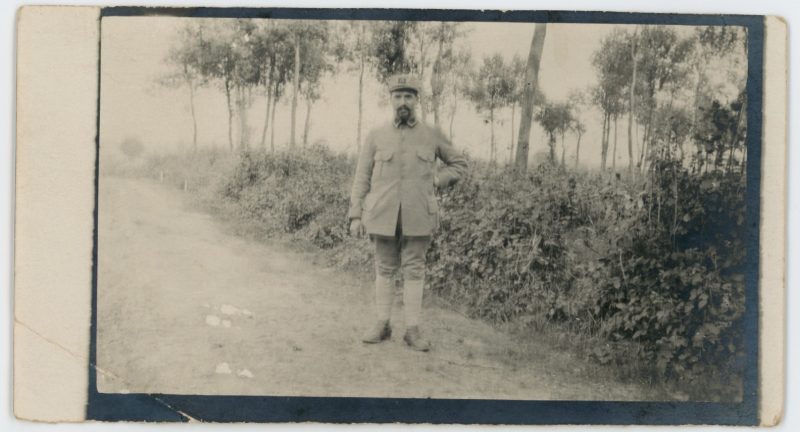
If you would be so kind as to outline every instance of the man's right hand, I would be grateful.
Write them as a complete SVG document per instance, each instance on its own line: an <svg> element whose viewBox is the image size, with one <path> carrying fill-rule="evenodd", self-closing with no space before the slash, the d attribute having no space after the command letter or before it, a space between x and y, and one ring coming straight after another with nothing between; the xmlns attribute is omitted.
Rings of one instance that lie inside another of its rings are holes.
<svg viewBox="0 0 800 432"><path fill-rule="evenodd" d="M351 221L349 230L351 236L357 237L361 237L365 233L365 229L362 223L360 218L353 218Z"/></svg>

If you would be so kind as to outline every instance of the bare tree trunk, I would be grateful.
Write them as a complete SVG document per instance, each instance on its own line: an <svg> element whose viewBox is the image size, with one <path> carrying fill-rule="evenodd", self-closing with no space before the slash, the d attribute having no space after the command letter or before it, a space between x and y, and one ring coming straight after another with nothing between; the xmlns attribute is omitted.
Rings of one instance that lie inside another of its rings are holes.
<svg viewBox="0 0 800 432"><path fill-rule="evenodd" d="M603 168L605 171L608 167L608 151L610 146L610 142L612 123L611 114L607 114L607 123L605 139L604 152L603 161L604 159Z"/></svg>
<svg viewBox="0 0 800 432"><path fill-rule="evenodd" d="M449 128L449 139L452 143L453 137L453 128L455 115L457 111L458 96L457 91L457 81L455 78L453 81L453 105L450 113Z"/></svg>
<svg viewBox="0 0 800 432"><path fill-rule="evenodd" d="M423 29L419 27L418 32L418 36L420 44L420 63L419 71L418 75L420 84L424 83L425 77L425 62L426 58L425 53L425 38ZM426 102L425 98L424 91L420 91L418 95L419 106L420 116L423 121L427 120L426 119Z"/></svg>
<svg viewBox="0 0 800 432"><path fill-rule="evenodd" d="M304 130L303 137L303 146L307 146L308 141L308 137L310 129L310 118L313 102L309 99L307 102Z"/></svg>
<svg viewBox="0 0 800 432"><path fill-rule="evenodd" d="M606 160L607 146L606 140L608 124L608 115L604 113L603 118L603 122L601 136L601 171L605 171L606 164Z"/></svg>
<svg viewBox="0 0 800 432"><path fill-rule="evenodd" d="M675 172L676 170L673 164L672 174L673 180L673 196L674 200L673 209L673 218L671 231L673 246L674 244L677 231L677 227L679 203L679 197L678 180L677 176Z"/></svg>
<svg viewBox="0 0 800 432"><path fill-rule="evenodd" d="M536 91L538 90L538 76L541 58L546 32L546 23L536 23L533 35L526 68L525 85L524 95L522 105L522 111L515 163L515 169L522 171L527 170L530 142L530 134L533 117L533 108Z"/></svg>
<svg viewBox="0 0 800 432"><path fill-rule="evenodd" d="M431 80L431 97L432 109L434 117L434 123L437 127L440 123L440 101L442 93L443 80L442 61L446 22L440 22L440 31L438 39L438 45L436 57L434 62Z"/></svg>
<svg viewBox="0 0 800 432"><path fill-rule="evenodd" d="M271 122L272 126L270 131L271 135L270 142L271 150L274 154L275 148L275 121L276 107L278 102L278 98L277 83L276 87L273 93L273 97L271 117Z"/></svg>
<svg viewBox="0 0 800 432"><path fill-rule="evenodd" d="M579 163L580 145L582 134L581 135L579 132L576 146L576 150L575 167L577 169L579 165Z"/></svg>
<svg viewBox="0 0 800 432"><path fill-rule="evenodd" d="M356 154L360 154L361 142L362 127L363 109L363 83L365 68L365 63L364 54L360 53L359 87L358 90L358 108L357 131L357 141ZM363 36L363 30L362 32L362 38Z"/></svg>
<svg viewBox="0 0 800 432"><path fill-rule="evenodd" d="M239 151L247 151L249 144L249 128L247 122L247 100L246 89L240 85L237 88L237 109L239 114L240 132L239 141L240 139Z"/></svg>
<svg viewBox="0 0 800 432"><path fill-rule="evenodd" d="M294 148L296 143L295 137L296 131L296 115L298 99L298 94L300 90L299 80L300 68L300 44L299 35L296 34L294 40L294 64L293 87L293 92L291 112L290 148Z"/></svg>
<svg viewBox="0 0 800 432"><path fill-rule="evenodd" d="M270 110L272 102L272 91L273 87L270 81L267 85L267 94L265 102L266 108L265 112L264 125L262 131L261 138L260 147L265 150L266 148L266 134L268 127L270 123Z"/></svg>
<svg viewBox="0 0 800 432"><path fill-rule="evenodd" d="M617 132L618 130L617 125L618 127L618 116L614 114L614 144L612 154L612 171L616 173L616 153L618 140L618 136Z"/></svg>
<svg viewBox="0 0 800 432"><path fill-rule="evenodd" d="M496 163L495 158L495 144L494 121L494 108L490 108L490 162L493 167Z"/></svg>
<svg viewBox="0 0 800 432"><path fill-rule="evenodd" d="M641 167L640 167L643 172L646 170L646 166L648 162L648 153L650 145L653 140L653 121L654 107L649 108L648 123L645 132L641 157L641 162L640 160Z"/></svg>
<svg viewBox="0 0 800 432"><path fill-rule="evenodd" d="M264 85L266 86L267 90L267 100L263 102L268 106L264 112L264 129L261 130L261 149L266 151L267 147L267 128L269 125L269 110L272 105L272 80L273 74L275 70L275 66L274 62L270 61L269 70L269 78Z"/></svg>
<svg viewBox="0 0 800 432"><path fill-rule="evenodd" d="M649 136L651 132L651 127L648 120L648 124L645 125L645 130L642 139L641 149L639 157L639 168L641 172L644 172L645 168L644 166L647 152L648 151L647 146L649 140Z"/></svg>
<svg viewBox="0 0 800 432"><path fill-rule="evenodd" d="M233 152L232 127L233 116L233 112L231 104L230 85L229 81L227 79L224 84L226 97L226 101L228 113L228 133L229 151Z"/></svg>
<svg viewBox="0 0 800 432"><path fill-rule="evenodd" d="M699 64L696 68L696 80L694 92L693 108L691 129L692 131L696 130L700 96L700 92L702 84L702 79L703 73Z"/></svg>
<svg viewBox="0 0 800 432"><path fill-rule="evenodd" d="M561 135L561 145L562 149L561 156L561 165L564 169L566 167L565 162L565 141L564 136L565 134L562 130Z"/></svg>
<svg viewBox="0 0 800 432"><path fill-rule="evenodd" d="M188 83L190 98L190 109L192 118L193 126L193 151L196 152L198 147L197 142L197 121L195 108L194 97L194 86L190 79Z"/></svg>
<svg viewBox="0 0 800 432"><path fill-rule="evenodd" d="M508 163L509 167L513 164L513 159L515 151L515 142L514 138L515 132L514 134L515 128L515 114L516 102L512 102L511 126L511 139Z"/></svg>
<svg viewBox="0 0 800 432"><path fill-rule="evenodd" d="M648 125L644 125L644 132L642 136L641 142L639 146L639 159L638 166L640 171L642 171L642 165L644 157L645 148L645 144L647 141L648 129Z"/></svg>
<svg viewBox="0 0 800 432"><path fill-rule="evenodd" d="M631 48L632 75L629 94L628 119L628 158L629 160L628 169L631 173L633 170L633 143L632 130L635 107L635 92L637 73L637 63L636 58L637 38L638 28L634 31Z"/></svg>

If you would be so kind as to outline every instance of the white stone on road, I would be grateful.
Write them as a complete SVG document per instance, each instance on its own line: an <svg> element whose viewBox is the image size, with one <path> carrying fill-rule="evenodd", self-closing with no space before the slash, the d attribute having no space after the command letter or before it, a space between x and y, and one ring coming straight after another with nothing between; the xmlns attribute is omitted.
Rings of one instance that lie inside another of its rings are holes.
<svg viewBox="0 0 800 432"><path fill-rule="evenodd" d="M253 374L247 369L242 369L238 371L237 375L241 377L252 378L253 378Z"/></svg>
<svg viewBox="0 0 800 432"><path fill-rule="evenodd" d="M206 324L216 327L220 324L220 318L214 315L207 315L205 319Z"/></svg>
<svg viewBox="0 0 800 432"><path fill-rule="evenodd" d="M224 362L217 365L215 371L218 374L230 374L233 372L232 371L228 363Z"/></svg>
<svg viewBox="0 0 800 432"><path fill-rule="evenodd" d="M241 311L236 307L231 305L225 304L223 305L222 305L220 310L223 314L230 315L235 315L240 313Z"/></svg>

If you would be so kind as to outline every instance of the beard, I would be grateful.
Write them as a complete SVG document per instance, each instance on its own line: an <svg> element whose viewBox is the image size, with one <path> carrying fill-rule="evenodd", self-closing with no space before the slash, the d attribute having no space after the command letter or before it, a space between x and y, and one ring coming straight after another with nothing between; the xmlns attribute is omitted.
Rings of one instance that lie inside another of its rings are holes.
<svg viewBox="0 0 800 432"><path fill-rule="evenodd" d="M407 120L411 117L412 113L412 112L411 108L405 105L402 105L396 109L396 113L398 118L403 121Z"/></svg>

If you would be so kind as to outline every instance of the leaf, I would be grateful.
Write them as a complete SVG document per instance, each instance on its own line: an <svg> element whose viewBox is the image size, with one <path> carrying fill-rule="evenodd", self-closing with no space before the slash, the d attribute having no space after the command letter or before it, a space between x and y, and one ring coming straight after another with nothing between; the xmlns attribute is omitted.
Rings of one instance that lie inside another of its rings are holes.
<svg viewBox="0 0 800 432"><path fill-rule="evenodd" d="M704 293L699 295L698 309L703 309L707 305L709 297L708 294Z"/></svg>

